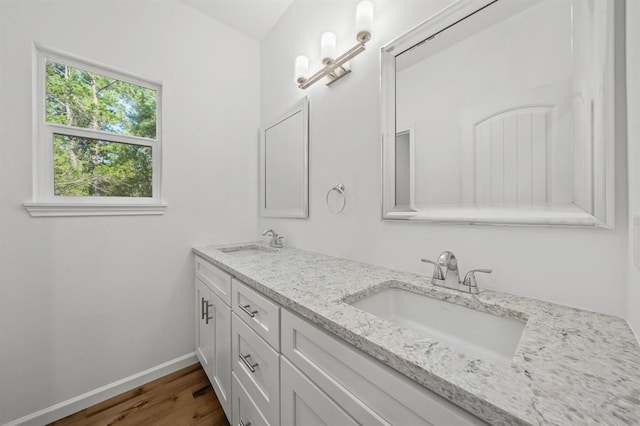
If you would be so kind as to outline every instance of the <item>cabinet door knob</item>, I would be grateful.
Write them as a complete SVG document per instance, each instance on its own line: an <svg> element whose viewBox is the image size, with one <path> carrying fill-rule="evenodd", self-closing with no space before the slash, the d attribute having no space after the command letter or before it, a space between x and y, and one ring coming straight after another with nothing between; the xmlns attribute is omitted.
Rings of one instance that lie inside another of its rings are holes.
<svg viewBox="0 0 640 426"><path fill-rule="evenodd" d="M246 355L244 355L241 353L240 352L239 357L247 367L252 373L255 373L256 369L254 368L258 366L258 363L251 364L251 362L247 359L251 356L250 354Z"/></svg>
<svg viewBox="0 0 640 426"><path fill-rule="evenodd" d="M237 306L241 309L248 315L252 318L254 318L256 313L258 312L257 310L253 311L250 310L250 305L239 305Z"/></svg>

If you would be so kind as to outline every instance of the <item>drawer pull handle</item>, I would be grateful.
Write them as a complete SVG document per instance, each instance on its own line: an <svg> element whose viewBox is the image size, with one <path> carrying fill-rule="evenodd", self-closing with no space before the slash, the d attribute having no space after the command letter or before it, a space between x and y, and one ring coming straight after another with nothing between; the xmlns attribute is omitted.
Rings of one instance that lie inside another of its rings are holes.
<svg viewBox="0 0 640 426"><path fill-rule="evenodd" d="M240 352L239 357L247 367L252 373L255 373L256 371L255 367L259 366L258 365L258 363L253 364L252 365L248 359L252 355L244 355L241 353Z"/></svg>
<svg viewBox="0 0 640 426"><path fill-rule="evenodd" d="M201 299L201 319L204 319L205 317L205 299L203 296Z"/></svg>
<svg viewBox="0 0 640 426"><path fill-rule="evenodd" d="M213 304L210 303L209 304L207 300L206 307L206 314L205 323L208 324L210 323L208 322L214 318L213 316L209 316L209 308L213 307Z"/></svg>
<svg viewBox="0 0 640 426"><path fill-rule="evenodd" d="M254 318L256 313L258 312L257 310L253 311L250 310L250 305L239 305L237 306L241 309L248 315L252 318Z"/></svg>
<svg viewBox="0 0 640 426"><path fill-rule="evenodd" d="M251 422L244 423L242 420L240 420L238 426L251 426Z"/></svg>

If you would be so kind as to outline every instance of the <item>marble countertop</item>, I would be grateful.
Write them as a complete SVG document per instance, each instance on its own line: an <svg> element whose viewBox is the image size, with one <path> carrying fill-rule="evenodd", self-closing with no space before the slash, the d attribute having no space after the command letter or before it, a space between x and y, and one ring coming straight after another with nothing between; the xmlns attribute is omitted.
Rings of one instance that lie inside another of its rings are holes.
<svg viewBox="0 0 640 426"><path fill-rule="evenodd" d="M427 277L340 258L289 248L238 258L222 252L220 248L249 246L262 243L240 243L193 248L194 252L277 302L336 335L389 366L491 424L502 425L527 424L563 425L568 424L598 424L617 425L640 424L640 346L625 319L488 290L472 295L433 286ZM473 359L425 336L356 308L345 302L387 287L400 286L414 292L501 316L527 322L510 367L500 366L479 359Z"/></svg>

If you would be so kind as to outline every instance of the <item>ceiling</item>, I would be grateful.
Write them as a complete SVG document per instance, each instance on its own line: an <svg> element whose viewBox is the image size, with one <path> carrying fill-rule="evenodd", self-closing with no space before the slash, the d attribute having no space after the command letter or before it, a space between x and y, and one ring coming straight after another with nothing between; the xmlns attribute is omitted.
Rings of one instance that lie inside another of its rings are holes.
<svg viewBox="0 0 640 426"><path fill-rule="evenodd" d="M259 42L266 36L293 0L180 0L183 2L195 8L205 14L254 39Z"/></svg>

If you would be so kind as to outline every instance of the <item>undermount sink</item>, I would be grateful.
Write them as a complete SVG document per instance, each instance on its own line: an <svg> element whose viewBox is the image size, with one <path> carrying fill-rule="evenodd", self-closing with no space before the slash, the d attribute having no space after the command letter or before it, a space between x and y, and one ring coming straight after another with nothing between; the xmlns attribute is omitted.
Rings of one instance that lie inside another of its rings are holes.
<svg viewBox="0 0 640 426"><path fill-rule="evenodd" d="M249 245L247 246L242 246L230 247L219 249L224 253L236 257L245 257L268 253L273 253L278 250L256 245Z"/></svg>
<svg viewBox="0 0 640 426"><path fill-rule="evenodd" d="M349 304L355 307L408 328L452 348L474 359L481 359L502 366L509 366L514 355L525 326L523 322L514 319L502 317L479 311L398 288L386 288Z"/></svg>

